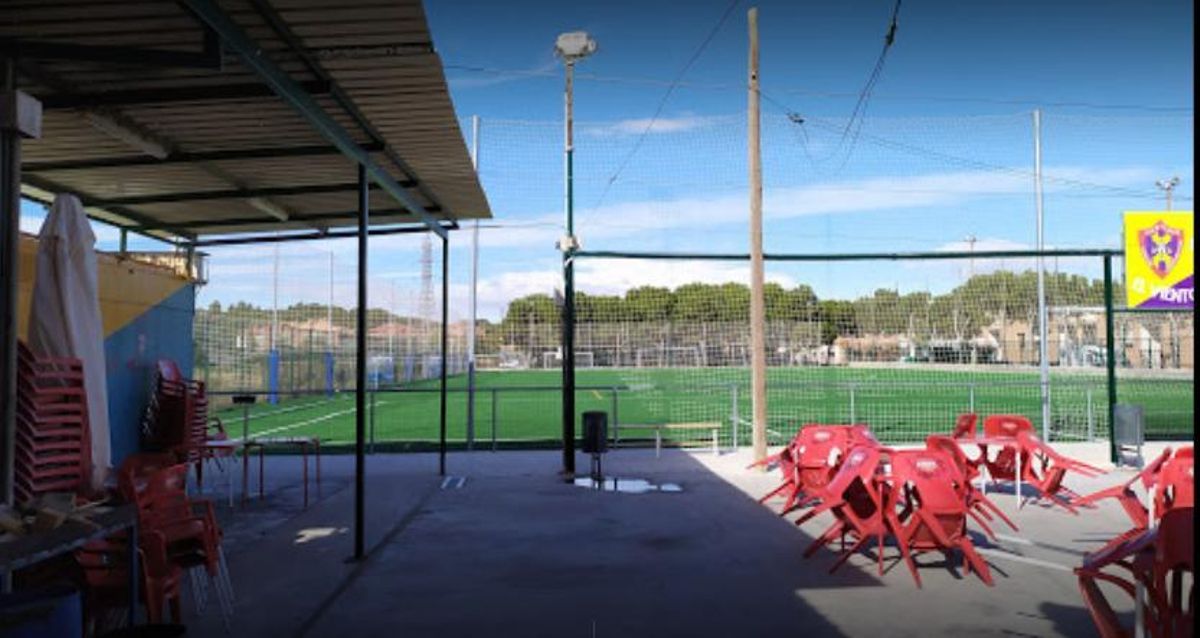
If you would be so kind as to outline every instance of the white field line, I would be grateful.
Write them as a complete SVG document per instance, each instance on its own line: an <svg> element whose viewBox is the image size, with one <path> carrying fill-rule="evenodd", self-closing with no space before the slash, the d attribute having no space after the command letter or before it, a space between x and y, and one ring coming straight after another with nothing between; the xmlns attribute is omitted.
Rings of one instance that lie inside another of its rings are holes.
<svg viewBox="0 0 1200 638"><path fill-rule="evenodd" d="M271 417L292 412L320 407L323 403L316 401L314 402L288 407L273 411L253 413L248 416L248 420L252 421L256 419ZM235 420L240 422L243 419L247 419L247 415L243 415ZM236 422L232 418L231 423ZM337 399L332 400L337 402Z"/></svg>
<svg viewBox="0 0 1200 638"><path fill-rule="evenodd" d="M287 425L268 429L263 431L251 433L251 438L260 437L309 425L326 421L338 417L355 413L355 408L336 412L332 412L315 418ZM376 406L385 405L389 402L383 401L376 401Z"/></svg>
<svg viewBox="0 0 1200 638"><path fill-rule="evenodd" d="M1002 559L1065 572L1073 574L1074 568L1049 561L1017 555L1006 551L987 548L975 548L978 553L985 556Z"/></svg>

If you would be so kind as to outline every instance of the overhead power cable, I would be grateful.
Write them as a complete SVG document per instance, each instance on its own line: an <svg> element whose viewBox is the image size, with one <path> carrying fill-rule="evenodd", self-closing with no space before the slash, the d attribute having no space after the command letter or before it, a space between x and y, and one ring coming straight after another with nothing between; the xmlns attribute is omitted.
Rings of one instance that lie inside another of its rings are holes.
<svg viewBox="0 0 1200 638"><path fill-rule="evenodd" d="M715 24L695 51L667 87L652 116L630 150L607 181L593 209L598 208L602 205L609 191L641 147L645 140L652 130L672 94L686 74L700 57L727 21L735 8L741 4L742 0L732 0Z"/></svg>

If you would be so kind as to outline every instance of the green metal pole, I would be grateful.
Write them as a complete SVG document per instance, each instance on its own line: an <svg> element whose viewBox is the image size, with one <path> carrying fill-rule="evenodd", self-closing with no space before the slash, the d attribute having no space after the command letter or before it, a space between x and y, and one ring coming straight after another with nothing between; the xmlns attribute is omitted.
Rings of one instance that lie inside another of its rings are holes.
<svg viewBox="0 0 1200 638"><path fill-rule="evenodd" d="M1116 357L1114 309L1114 289L1112 275L1112 255L1104 255L1104 262L1105 320L1106 340L1106 365L1108 400L1108 431L1110 447L1110 461L1114 463L1118 461L1117 447L1115 439L1115 406L1117 402Z"/></svg>
<svg viewBox="0 0 1200 638"><path fill-rule="evenodd" d="M563 350L562 373L562 407L563 479L572 482L575 474L575 382L574 359L574 276L573 261L575 248L569 243L563 246L564 295L562 315L562 342ZM565 126L565 223L568 242L573 242L573 135L572 129L573 105L573 63L568 61L566 65Z"/></svg>

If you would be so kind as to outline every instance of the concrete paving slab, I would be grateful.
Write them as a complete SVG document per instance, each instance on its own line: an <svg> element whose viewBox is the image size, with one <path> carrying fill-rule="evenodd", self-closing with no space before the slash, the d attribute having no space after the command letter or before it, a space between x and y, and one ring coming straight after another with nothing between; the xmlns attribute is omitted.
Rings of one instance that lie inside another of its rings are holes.
<svg viewBox="0 0 1200 638"><path fill-rule="evenodd" d="M780 631L817 636L1095 635L1071 570L1086 552L1129 525L1114 503L1077 515L1035 501L1018 510L1011 491L994 499L1021 527L993 542L977 534L997 583L990 588L938 555L918 558L925 587L917 588L894 548L885 549L885 574L878 576L872 556L858 555L834 575L826 573L835 556L826 550L804 560L800 553L830 521L820 518L798 527L755 499L775 485L777 476L747 469L748 452L724 454L667 450L659 460L650 449L622 449L609 454L604 467L608 475L680 484L683 492L634 494L600 492L563 483L556 476L559 453L534 451L455 453L448 460L449 482L437 476L434 455L378 455L368 458L368 533L373 550L366 562L349 566L352 456L326 457L324 499L301 511L297 499L298 465L288 457L268 458L269 498L246 513L235 510L226 522L230 565L238 595L234 636L685 636L764 635ZM211 609L201 617L189 613L191 635L226 635ZM1119 482L1133 473L1124 469L1102 478L1067 483L1083 493ZM1115 594L1119 612L1130 616L1132 606Z"/></svg>

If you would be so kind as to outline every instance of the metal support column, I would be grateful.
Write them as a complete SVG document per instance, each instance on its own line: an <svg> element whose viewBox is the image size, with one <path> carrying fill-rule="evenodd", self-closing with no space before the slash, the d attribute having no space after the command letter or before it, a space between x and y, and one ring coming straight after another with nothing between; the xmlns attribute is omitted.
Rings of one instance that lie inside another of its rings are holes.
<svg viewBox="0 0 1200 638"><path fill-rule="evenodd" d="M19 262L20 172L20 126L9 126L0 120L0 495L6 504L13 503L13 490L12 477L14 460L15 421L17 381L16 377L17 343L17 294ZM13 98L16 90L16 60L0 58L0 99Z"/></svg>
<svg viewBox="0 0 1200 638"><path fill-rule="evenodd" d="M1110 462L1117 463L1118 459L1117 445L1115 439L1115 407L1117 400L1116 359L1113 274L1111 254L1107 254L1103 257L1104 269L1105 317L1106 353L1107 409Z"/></svg>
<svg viewBox="0 0 1200 638"><path fill-rule="evenodd" d="M573 132L572 128L574 63L569 61L566 65L565 122L565 227L568 244L563 246L564 297L562 311L562 421L563 465L562 472L564 480L573 481L575 473L575 386L574 353L575 309L574 284L573 179Z"/></svg>
<svg viewBox="0 0 1200 638"><path fill-rule="evenodd" d="M447 430L447 361L448 339L448 277L449 241L448 236L442 239L442 292L440 365L439 445L439 475L444 476L446 472Z"/></svg>
<svg viewBox="0 0 1200 638"><path fill-rule="evenodd" d="M365 556L365 455L367 368L367 274L369 211L369 186L366 167L360 164L358 168L359 200L358 204L357 283L355 417L355 487L354 560L362 560Z"/></svg>

